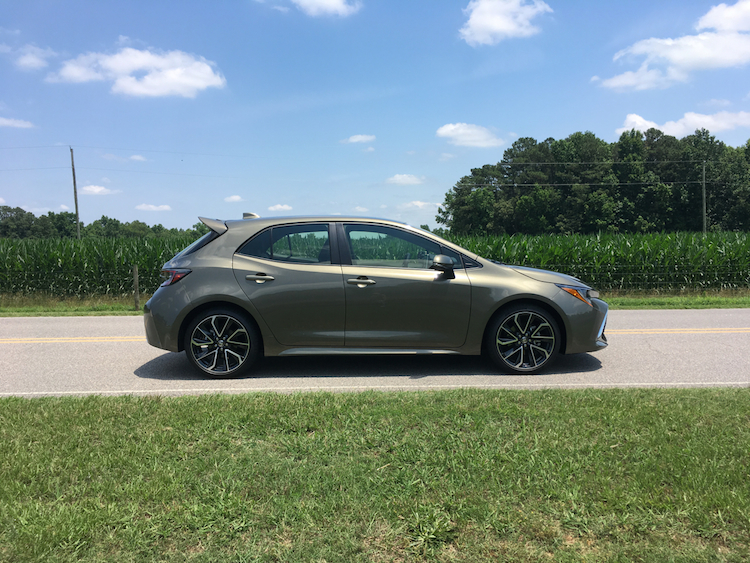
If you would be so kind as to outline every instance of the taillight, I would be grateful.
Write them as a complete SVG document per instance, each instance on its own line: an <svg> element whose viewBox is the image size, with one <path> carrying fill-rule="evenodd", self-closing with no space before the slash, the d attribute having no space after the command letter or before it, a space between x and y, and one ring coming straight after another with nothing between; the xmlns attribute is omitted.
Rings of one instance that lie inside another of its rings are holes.
<svg viewBox="0 0 750 563"><path fill-rule="evenodd" d="M161 287L169 286L179 281L190 273L192 271L189 269L165 269L161 271L161 276L164 281L161 285Z"/></svg>

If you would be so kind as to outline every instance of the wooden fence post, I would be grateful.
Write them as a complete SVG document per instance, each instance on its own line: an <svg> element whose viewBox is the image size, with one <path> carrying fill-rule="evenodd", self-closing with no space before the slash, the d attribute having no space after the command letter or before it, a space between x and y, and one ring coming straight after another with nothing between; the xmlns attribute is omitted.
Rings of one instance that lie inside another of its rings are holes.
<svg viewBox="0 0 750 563"><path fill-rule="evenodd" d="M140 310L140 298L139 287L138 270L138 266L134 264L132 269L133 271L134 300L135 310Z"/></svg>

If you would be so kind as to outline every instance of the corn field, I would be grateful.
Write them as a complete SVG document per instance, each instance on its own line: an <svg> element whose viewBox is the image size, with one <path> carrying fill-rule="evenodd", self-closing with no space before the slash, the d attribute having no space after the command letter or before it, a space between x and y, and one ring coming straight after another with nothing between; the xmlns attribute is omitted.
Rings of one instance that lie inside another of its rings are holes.
<svg viewBox="0 0 750 563"><path fill-rule="evenodd" d="M729 232L704 234L683 232L679 233L655 234L544 235L536 236L511 235L496 237L451 237L452 241L481 256L506 263L547 269L562 272L577 277L599 289L607 290L626 289L672 290L734 289L750 287L750 237L749 233Z"/></svg>
<svg viewBox="0 0 750 563"><path fill-rule="evenodd" d="M161 282L160 275L161 266L192 241L192 237L150 238L91 238L79 240L69 239L22 240L0 239L0 293L29 294L40 292L61 296L120 295L133 294L133 281L132 266L138 265L140 291L144 293L152 293Z"/></svg>
<svg viewBox="0 0 750 563"><path fill-rule="evenodd" d="M628 235L567 235L476 237L450 237L452 241L483 257L511 264L544 268L573 275L601 290L642 289L661 291L750 288L750 234L732 232L703 234L687 233ZM138 239L89 238L80 241L68 239L31 240L0 239L0 294L31 294L41 292L60 296L125 295L133 293L132 265L138 265L140 291L151 294L161 282L159 275L162 265L192 241L191 237L151 238Z"/></svg>

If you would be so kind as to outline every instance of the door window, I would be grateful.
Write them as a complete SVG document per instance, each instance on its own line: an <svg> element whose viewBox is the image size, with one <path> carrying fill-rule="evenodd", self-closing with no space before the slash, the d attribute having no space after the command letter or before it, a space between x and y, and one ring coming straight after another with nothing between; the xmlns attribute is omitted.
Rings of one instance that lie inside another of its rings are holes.
<svg viewBox="0 0 750 563"><path fill-rule="evenodd" d="M245 244L238 252L250 256L287 262L307 264L331 264L330 244L327 224L302 224L276 227L265 231L257 235Z"/></svg>
<svg viewBox="0 0 750 563"><path fill-rule="evenodd" d="M404 268L429 269L432 264L434 256L441 253L441 248L439 244L409 232L389 227L369 225L344 225L350 249L352 265Z"/></svg>

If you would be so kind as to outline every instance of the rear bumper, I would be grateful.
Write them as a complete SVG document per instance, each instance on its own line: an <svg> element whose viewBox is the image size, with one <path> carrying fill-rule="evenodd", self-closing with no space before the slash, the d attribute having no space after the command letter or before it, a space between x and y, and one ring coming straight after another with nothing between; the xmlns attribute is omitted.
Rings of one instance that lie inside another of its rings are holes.
<svg viewBox="0 0 750 563"><path fill-rule="evenodd" d="M144 324L147 342L152 346L162 349L166 349L160 340L155 321L149 305L148 301L144 306Z"/></svg>

